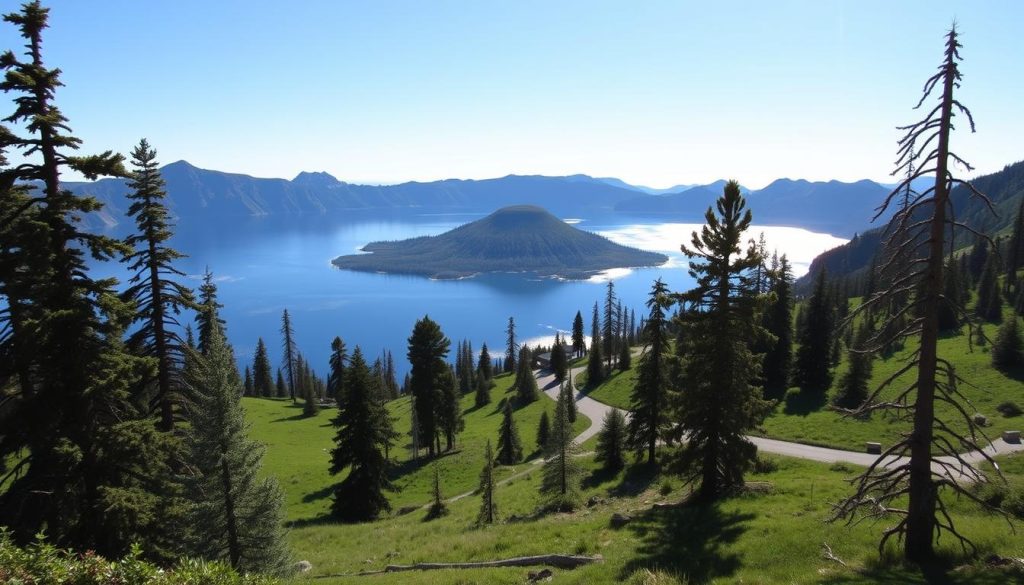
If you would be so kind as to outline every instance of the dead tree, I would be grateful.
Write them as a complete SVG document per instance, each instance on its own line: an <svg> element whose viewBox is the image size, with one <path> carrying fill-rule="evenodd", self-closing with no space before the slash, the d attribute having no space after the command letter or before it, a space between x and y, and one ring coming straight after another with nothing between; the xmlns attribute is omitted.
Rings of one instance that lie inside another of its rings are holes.
<svg viewBox="0 0 1024 585"><path fill-rule="evenodd" d="M954 229L974 230L956 220L949 192L957 184L992 208L990 201L969 183L954 177L950 166L957 163L969 171L974 169L949 148L954 116L962 114L974 132L974 121L969 111L953 97L961 79L956 25L947 33L944 60L937 73L927 80L917 110L935 93L940 92L938 102L920 122L899 128L907 133L899 142L895 174L907 176L877 209L876 219L892 206L899 206L886 231L882 270L892 276L886 287L872 295L855 313L880 310L885 318L865 351L876 351L905 339L916 338L919 343L899 369L876 388L861 407L847 413L861 417L879 409L892 412L912 424L912 431L886 450L865 472L853 480L855 493L835 506L834 519L843 519L852 524L865 519L894 518L898 521L884 531L879 544L880 553L892 536L904 543L904 557L913 562L924 562L934 557L934 544L941 534L948 533L967 551L975 552L973 543L957 529L943 498L947 495L966 498L987 507L964 483L988 480L983 472L960 456L959 450L979 451L991 462L981 447L989 442L970 415L974 410L958 386L964 383L951 363L937 354L938 312L943 303L956 303L943 295L945 247ZM914 179L935 174L935 184L917 194L909 188ZM936 415L936 403L947 405L952 416ZM897 386L898 378L910 372L912 381L904 386ZM959 314L966 315L962 307L956 307Z"/></svg>

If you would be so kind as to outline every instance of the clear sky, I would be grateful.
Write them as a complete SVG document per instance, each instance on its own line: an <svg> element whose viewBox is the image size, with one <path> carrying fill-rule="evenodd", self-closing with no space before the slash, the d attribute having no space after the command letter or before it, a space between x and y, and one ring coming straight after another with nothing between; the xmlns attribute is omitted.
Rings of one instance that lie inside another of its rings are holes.
<svg viewBox="0 0 1024 585"><path fill-rule="evenodd" d="M973 110L979 131L971 137L962 124L953 147L984 173L1024 158L1024 1L1001 1L657 1L409 0L337 1L179 0L173 1L51 0L51 27L45 37L45 60L65 73L57 101L89 151L111 149L126 153L141 137L149 138L165 164L183 158L201 167L266 177L291 177L303 170L325 170L345 181L382 183L447 178L486 178L514 174L612 176L653 187L735 178L755 189L776 178L890 180L898 124L914 121L921 86L942 60L943 35L955 18L962 33L964 79L960 99ZM0 48L21 48L12 26L0 24ZM18 4L4 1L4 13Z"/></svg>

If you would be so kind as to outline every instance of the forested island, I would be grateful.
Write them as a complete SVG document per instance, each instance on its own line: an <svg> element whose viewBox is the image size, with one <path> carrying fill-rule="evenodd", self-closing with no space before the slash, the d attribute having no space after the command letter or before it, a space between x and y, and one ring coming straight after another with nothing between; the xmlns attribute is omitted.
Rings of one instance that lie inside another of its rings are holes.
<svg viewBox="0 0 1024 585"><path fill-rule="evenodd" d="M332 261L336 267L352 270L422 275L438 279L464 278L487 272L524 272L546 277L581 279L603 270L627 267L657 266L667 262L667 256L616 244L605 237L574 228L540 207L522 205L502 208L488 216L437 236L425 236L398 241L373 242L361 248L365 254L340 256Z"/></svg>

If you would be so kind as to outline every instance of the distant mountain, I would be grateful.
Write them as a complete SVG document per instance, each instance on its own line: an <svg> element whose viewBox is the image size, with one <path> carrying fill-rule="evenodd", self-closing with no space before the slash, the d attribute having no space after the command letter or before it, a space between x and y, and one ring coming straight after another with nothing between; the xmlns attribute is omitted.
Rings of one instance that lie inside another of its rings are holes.
<svg viewBox="0 0 1024 585"><path fill-rule="evenodd" d="M978 232L993 236L1008 232L1024 199L1024 161L1007 166L999 172L974 178L971 182L977 190L986 195L993 205L991 210L984 201L971 196L970 190L963 186L956 186L950 196L958 221ZM882 243L883 228L879 227L861 234L846 244L821 254L812 263L808 273L797 285L808 285L815 275L825 268L831 276L855 275L870 266ZM974 237L967 229L960 229L953 245L954 249L973 244ZM924 191L929 185L925 182L919 182L914 188Z"/></svg>
<svg viewBox="0 0 1024 585"><path fill-rule="evenodd" d="M483 180L462 180L454 179L423 183L415 182L384 186L358 185L343 182L326 173L301 173L292 180L265 178L201 169L181 160L167 165L161 169L168 195L167 205L176 217L218 218L283 214L312 214L323 215L362 209L453 209L483 212L514 204L541 205L559 214L574 214L599 210L611 211L615 203L636 196L635 191L594 180L583 181L565 177L523 176L512 175L500 178ZM126 181L119 179L104 179L93 183L66 183L67 187L76 192L94 195L106 205L104 211L85 218L86 227L95 229L113 226L122 221L128 206Z"/></svg>
<svg viewBox="0 0 1024 585"><path fill-rule="evenodd" d="M341 256L332 261L336 267L354 270L424 275L433 278L463 278L486 272L530 272L538 275L578 279L609 268L661 265L668 260L666 256L616 244L601 236L574 228L537 206L518 205L501 209L482 219L469 223L437 236L426 236L395 242L375 242L363 247L364 254Z"/></svg>
<svg viewBox="0 0 1024 585"><path fill-rule="evenodd" d="M850 184L837 181L811 182L804 180L779 179L760 190L745 192L755 223L766 225L784 225L797 226L842 236L849 236L868 227L875 208L890 190L867 179ZM661 196L641 196L615 204L616 211L633 214L650 215L671 215L685 221L700 221L708 207L713 205L722 192L725 181L721 180L706 186L694 187L680 193Z"/></svg>

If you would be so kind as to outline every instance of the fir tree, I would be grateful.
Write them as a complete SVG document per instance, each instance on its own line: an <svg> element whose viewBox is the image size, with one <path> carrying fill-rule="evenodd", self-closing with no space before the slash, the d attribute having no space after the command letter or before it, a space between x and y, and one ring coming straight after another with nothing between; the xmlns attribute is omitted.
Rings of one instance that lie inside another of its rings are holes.
<svg viewBox="0 0 1024 585"><path fill-rule="evenodd" d="M349 468L347 476L334 487L334 499L332 505L332 516L343 522L361 522L373 520L392 508L383 492L395 490L388 477L389 464L385 451L395 437L386 409L373 398L374 384L360 348L356 345L345 373L345 400L339 404L337 416L332 421L336 428L335 447L331 453L330 474L336 475Z"/></svg>
<svg viewBox="0 0 1024 585"><path fill-rule="evenodd" d="M759 374L759 363L748 344L760 334L756 313L760 299L754 292L750 271L762 262L752 243L745 252L741 250L741 238L752 220L737 182L729 181L717 203L718 216L711 207L705 212L706 225L692 236L692 247L682 245L682 250L690 259L690 273L697 279L697 286L679 297L695 309L681 315L682 325L688 329L685 353L688 358L681 371L680 387L686 389L677 395L674 412L677 424L672 431L672 439L687 438L678 460L690 481L699 480L698 497L705 499L718 498L743 482L743 474L755 458L756 448L744 435L763 421L771 408L754 382Z"/></svg>
<svg viewBox="0 0 1024 585"><path fill-rule="evenodd" d="M581 470L575 458L578 448L573 440L571 423L569 422L565 401L557 401L545 460L542 471L540 490L546 509L558 511L571 511L579 505L580 497L580 482Z"/></svg>
<svg viewBox="0 0 1024 585"><path fill-rule="evenodd" d="M155 152L144 138L132 151L133 174L128 184L130 191L127 198L132 202L127 213L135 220L138 233L127 238L125 243L133 248L125 258L133 275L129 281L131 285L122 295L125 299L136 304L137 317L141 324L129 339L128 345L145 356L153 357L157 360L156 391L152 399L156 404L160 414L160 428L166 432L174 427L176 404L180 398L177 391L182 344L175 331L180 325L175 317L183 309L192 307L194 303L191 289L173 280L185 276L172 262L185 257L166 244L172 235L167 209L162 201L165 197L164 182L157 167Z"/></svg>
<svg viewBox="0 0 1024 585"><path fill-rule="evenodd" d="M617 409L610 409L604 417L601 430L598 435L598 440L595 452L595 461L603 463L603 467L606 471L617 472L625 466L624 454L626 446L626 423L624 415Z"/></svg>
<svg viewBox="0 0 1024 585"><path fill-rule="evenodd" d="M551 430L550 429L550 421L547 410L544 410L539 420L536 436L536 443L537 447L542 453L546 452Z"/></svg>
<svg viewBox="0 0 1024 585"><path fill-rule="evenodd" d="M484 379L489 383L493 376L491 359L486 342L482 346L478 361L477 369Z"/></svg>
<svg viewBox="0 0 1024 585"><path fill-rule="evenodd" d="M214 329L218 328L226 336L226 330L225 321L219 317L219 310L224 306L217 301L217 289L212 272L207 268L204 273L202 283L199 288L199 296L195 321L197 325L198 341L197 347L200 353L205 354Z"/></svg>
<svg viewBox="0 0 1024 585"><path fill-rule="evenodd" d="M557 331L556 338L551 350L550 366L555 376L556 381L562 383L566 378L568 370L568 356L566 355L565 346Z"/></svg>
<svg viewBox="0 0 1024 585"><path fill-rule="evenodd" d="M1022 341L1017 317L1012 317L1005 320L998 330L991 352L993 367L1002 370L1007 370L1022 365L1022 349L1024 349L1024 341Z"/></svg>
<svg viewBox="0 0 1024 585"><path fill-rule="evenodd" d="M257 344L254 356L253 369L254 395L264 397L270 397L274 395L274 381L270 363L265 344L262 338L258 338Z"/></svg>
<svg viewBox="0 0 1024 585"><path fill-rule="evenodd" d="M329 360L328 393L340 405L344 398L345 363L347 360L347 351L344 343L340 337L335 337L331 344L331 354Z"/></svg>
<svg viewBox="0 0 1024 585"><path fill-rule="evenodd" d="M486 444L485 453L485 463L480 475L480 481L478 489L481 495L481 507L477 519L477 525L492 524L497 521L497 506L495 500L495 490L496 484L494 474L494 467L495 461L490 441L488 440Z"/></svg>
<svg viewBox="0 0 1024 585"><path fill-rule="evenodd" d="M631 415L628 427L628 445L640 456L646 449L648 462L655 463L655 445L670 423L667 408L668 378L669 371L668 356L670 347L665 312L671 303L667 285L659 278L652 287L647 304L649 311L643 334L644 341L647 345L638 364L637 380L631 395Z"/></svg>
<svg viewBox="0 0 1024 585"><path fill-rule="evenodd" d="M833 310L830 302L825 271L823 270L816 276L814 289L804 312L805 324L799 336L800 346L797 353L795 377L803 395L814 397L817 402L823 402L832 382L832 373L830 367L833 336Z"/></svg>
<svg viewBox="0 0 1024 585"><path fill-rule="evenodd" d="M847 351L847 370L839 380L836 394L833 401L837 407L845 409L855 409L864 403L869 395L869 387L872 371L873 354L868 348L874 332L869 322L865 320L858 328L856 337L853 346Z"/></svg>
<svg viewBox="0 0 1024 585"><path fill-rule="evenodd" d="M996 254L990 254L982 271L978 282L975 312L980 319L995 323L1000 322L1002 317L1002 297L998 283L998 260Z"/></svg>
<svg viewBox="0 0 1024 585"><path fill-rule="evenodd" d="M254 396L254 384L253 379L250 368L247 365L244 370L243 396Z"/></svg>
<svg viewBox="0 0 1024 585"><path fill-rule="evenodd" d="M497 462L501 465L513 465L519 462L522 458L522 448L514 418L511 402L506 399L503 411L503 418L499 433L497 448Z"/></svg>
<svg viewBox="0 0 1024 585"><path fill-rule="evenodd" d="M621 371L628 371L631 366L631 348L626 340L624 336L620 344L620 349L617 367Z"/></svg>
<svg viewBox="0 0 1024 585"><path fill-rule="evenodd" d="M764 314L763 323L764 327L775 339L766 352L763 359L763 374L765 398L778 400L782 399L790 385L793 355L793 312L792 275L787 257L783 255L779 260L777 268L771 276L770 290L775 295Z"/></svg>
<svg viewBox="0 0 1024 585"><path fill-rule="evenodd" d="M449 369L447 379L442 382L442 393L438 418L438 422L446 440L446 450L449 451L454 448L456 435L463 430L465 425L461 410L459 388L453 371Z"/></svg>
<svg viewBox="0 0 1024 585"><path fill-rule="evenodd" d="M449 379L449 367L444 361L448 354L451 341L443 334L438 324L426 316L416 322L412 334L408 340L408 358L411 365L410 387L416 402L420 439L426 445L430 458L440 451L440 438L441 426L438 420L438 413L442 406L442 398L446 383Z"/></svg>
<svg viewBox="0 0 1024 585"><path fill-rule="evenodd" d="M576 315L573 321L572 334L571 338L572 342L573 355L577 358L582 357L586 352L586 344L584 332L584 322L580 311L577 311Z"/></svg>
<svg viewBox="0 0 1024 585"><path fill-rule="evenodd" d="M958 265L952 257L946 264L946 278L944 282L944 292L938 315L938 323L939 331L950 332L957 330L961 324L960 308L966 303L962 295L962 289Z"/></svg>
<svg viewBox="0 0 1024 585"><path fill-rule="evenodd" d="M610 372L613 365L613 359L617 357L617 341L619 325L617 307L617 297L614 290L614 282L609 280L606 287L606 293L604 302L601 338L603 345L602 350L607 364L607 368Z"/></svg>
<svg viewBox="0 0 1024 585"><path fill-rule="evenodd" d="M531 368L532 362L532 355L528 346L524 345L520 350L518 361L518 367L514 384L516 395L516 400L520 406L531 403L539 398L539 389Z"/></svg>
<svg viewBox="0 0 1024 585"><path fill-rule="evenodd" d="M431 520L445 516L450 512L445 502L441 487L440 472L439 466L436 461L433 466L433 482L432 491L433 499L426 516L426 520Z"/></svg>
<svg viewBox="0 0 1024 585"><path fill-rule="evenodd" d="M559 389L558 401L563 402L565 406L566 414L570 423L575 423L577 416L577 410L573 391L570 385L562 384Z"/></svg>
<svg viewBox="0 0 1024 585"><path fill-rule="evenodd" d="M288 310L284 308L282 316L282 325L281 329L284 366L284 370L287 376L289 395L293 403L296 402L296 373L297 375L296 360L298 353L294 341L294 334Z"/></svg>
<svg viewBox="0 0 1024 585"><path fill-rule="evenodd" d="M519 349L516 341L514 319L510 315L506 333L506 351L504 365L504 372L510 372L516 371L516 355Z"/></svg>
<svg viewBox="0 0 1024 585"><path fill-rule="evenodd" d="M592 332L590 349L587 370L587 386L592 388L602 383L605 378L605 373L604 366L602 362L602 348L601 335L599 327L598 312L598 305L595 301L593 312L592 321Z"/></svg>
<svg viewBox="0 0 1024 585"><path fill-rule="evenodd" d="M275 390L276 397L281 398L287 397L288 392L284 377L280 368L278 368L276 373Z"/></svg>
<svg viewBox="0 0 1024 585"><path fill-rule="evenodd" d="M491 398L490 391L491 385L489 381L481 371L476 377L475 385L474 405L479 408L491 403Z"/></svg>
<svg viewBox="0 0 1024 585"><path fill-rule="evenodd" d="M196 528L195 555L211 560L225 560L241 572L281 573L288 559L283 530L283 495L275 479L261 476L262 446L246 437L249 429L240 401L241 388L233 380L232 372L237 372L219 326L214 323L207 340L206 353L191 356L192 369L185 373L194 401L188 410L188 429L186 438L189 454L189 468L195 472L188 480L188 496L194 505L190 525Z"/></svg>

